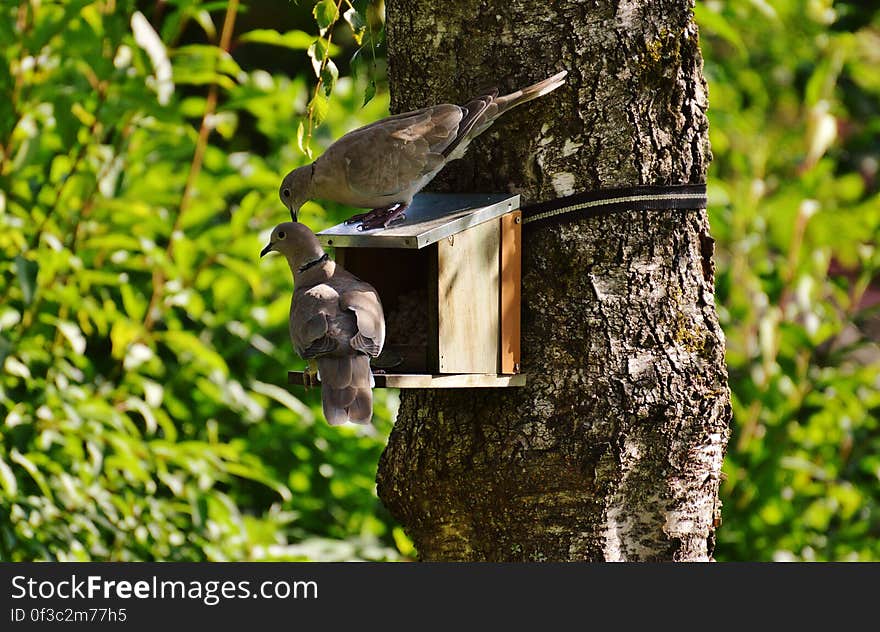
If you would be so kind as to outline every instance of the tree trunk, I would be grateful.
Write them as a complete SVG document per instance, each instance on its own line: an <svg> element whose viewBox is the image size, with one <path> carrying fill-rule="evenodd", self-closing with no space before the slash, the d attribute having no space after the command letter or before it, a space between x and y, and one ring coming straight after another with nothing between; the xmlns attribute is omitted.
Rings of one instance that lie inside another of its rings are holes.
<svg viewBox="0 0 880 632"><path fill-rule="evenodd" d="M523 289L523 369L529 378L526 388L402 391L399 415L380 463L377 479L380 498L414 541L421 559L485 561L711 560L720 512L718 489L730 418L723 335L715 314L712 247L706 211L632 211L554 225L531 224L524 231ZM568 85L506 115L435 181L434 190L521 192L525 204L606 187L704 182L710 158L705 114L707 98L697 34L689 0L423 2L419 0L387 0L387 37L393 111L403 111L439 102L461 102L495 84L503 94L567 68Z"/></svg>

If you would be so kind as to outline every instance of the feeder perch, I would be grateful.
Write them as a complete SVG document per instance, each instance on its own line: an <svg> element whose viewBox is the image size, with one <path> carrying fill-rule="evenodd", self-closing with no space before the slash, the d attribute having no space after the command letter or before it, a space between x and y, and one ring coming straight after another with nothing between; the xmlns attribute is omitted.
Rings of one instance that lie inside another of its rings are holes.
<svg viewBox="0 0 880 632"><path fill-rule="evenodd" d="M413 388L462 388L523 386L526 376L520 373L521 217L518 194L442 194L418 194L406 212L406 219L383 230L360 231L356 225L339 224L318 234L322 246L335 248L335 259L351 273L375 286L382 300L386 323L386 341L382 354L373 361L376 387ZM303 372L289 372L289 384L303 385Z"/></svg>

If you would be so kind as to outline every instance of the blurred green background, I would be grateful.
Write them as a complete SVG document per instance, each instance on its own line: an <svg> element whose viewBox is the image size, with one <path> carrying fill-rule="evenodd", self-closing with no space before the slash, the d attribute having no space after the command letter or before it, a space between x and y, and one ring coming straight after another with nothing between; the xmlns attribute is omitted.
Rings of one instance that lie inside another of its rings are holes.
<svg viewBox="0 0 880 632"><path fill-rule="evenodd" d="M273 225L285 218L276 191L282 175L346 131L387 114L381 1L241 2L86 0L0 0L0 438L0 560L392 560L413 558L412 545L375 497L374 471L397 407L396 393L378 389L374 428L330 428L321 418L319 393L286 388L286 370L304 366L292 351L286 330L292 280L283 259L257 257ZM880 279L878 167L880 152L880 8L877 3L813 0L698 2L696 10L710 91L711 140L710 215L717 246L717 305L726 337L735 419L722 485L723 515L716 554L719 560L880 560ZM342 220L348 209L308 203L300 217L316 230Z"/></svg>

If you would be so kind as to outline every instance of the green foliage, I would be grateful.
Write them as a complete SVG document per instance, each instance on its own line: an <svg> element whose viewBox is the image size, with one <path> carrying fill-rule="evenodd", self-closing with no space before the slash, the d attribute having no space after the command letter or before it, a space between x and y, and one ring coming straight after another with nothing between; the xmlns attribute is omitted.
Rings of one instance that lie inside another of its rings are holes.
<svg viewBox="0 0 880 632"><path fill-rule="evenodd" d="M710 95L710 135L715 156L709 178L712 230L718 242L716 302L726 335L734 414L734 430L726 458L722 491L724 524L718 533L719 560L880 560L880 346L880 251L877 247L880 219L877 173L880 159L880 10L859 3L824 0L784 0L777 2L707 2L696 5Z"/></svg>
<svg viewBox="0 0 880 632"><path fill-rule="evenodd" d="M276 194L281 175L306 160L294 143L309 102L306 79L243 66L222 46L226 6L189 0L166 3L163 14L139 14L133 1L3 2L0 16L0 264L0 560L195 560L396 558L407 543L392 531L374 493L374 469L396 406L396 396L377 390L376 430L329 428L321 416L319 394L287 389L285 371L303 367L288 343L287 321L292 281L283 259L258 257L272 227L287 216ZM386 113L386 95L361 108L368 81L334 76L333 104L313 141L318 145ZM280 33L262 28L237 34L229 50L294 48L303 55L316 38L299 31ZM310 203L303 210L303 219L316 229L338 221L342 210Z"/></svg>
<svg viewBox="0 0 880 632"><path fill-rule="evenodd" d="M374 31L373 21L379 21L376 15L376 6L371 13L371 0L318 0L315 4L312 12L320 34L307 49L317 81L312 98L308 105L306 130L299 129L297 135L298 148L311 157L312 151L310 143L313 127L321 125L328 114L329 100L339 77L339 70L332 58L337 48L332 42L334 27L338 26L341 16L350 29L350 35L358 48L351 57L351 69L356 74L359 59L364 49L369 49L372 62L370 69L370 79L364 91L363 105L369 104L376 92L376 49L381 43L384 33L381 29ZM349 7L344 13L340 13L344 5Z"/></svg>

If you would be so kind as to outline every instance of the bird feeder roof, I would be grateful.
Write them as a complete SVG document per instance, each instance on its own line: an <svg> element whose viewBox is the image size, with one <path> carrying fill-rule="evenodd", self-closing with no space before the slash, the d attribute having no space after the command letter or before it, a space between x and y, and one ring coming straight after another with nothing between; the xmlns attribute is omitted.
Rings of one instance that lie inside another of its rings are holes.
<svg viewBox="0 0 880 632"><path fill-rule="evenodd" d="M520 195L500 194L458 194L420 193L414 197L412 204L406 210L406 220L394 223L389 228L361 231L356 224L349 225L342 223L320 232L317 237L323 246L354 248L392 248L419 249L498 217L519 208Z"/></svg>

